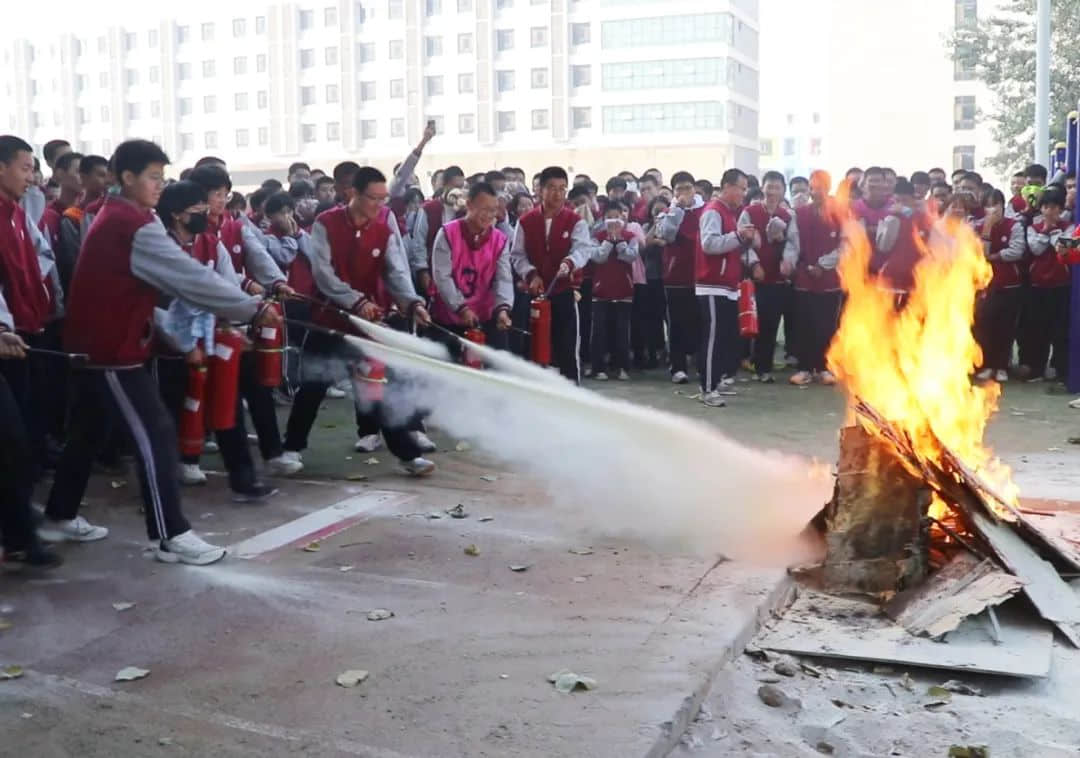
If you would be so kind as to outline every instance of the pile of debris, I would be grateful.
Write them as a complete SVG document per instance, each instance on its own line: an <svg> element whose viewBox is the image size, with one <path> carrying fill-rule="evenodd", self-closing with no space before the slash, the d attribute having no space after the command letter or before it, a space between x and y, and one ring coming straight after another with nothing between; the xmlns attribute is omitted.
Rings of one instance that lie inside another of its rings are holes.
<svg viewBox="0 0 1080 758"><path fill-rule="evenodd" d="M766 632L760 646L791 653L871 661L884 661L1030 677L1047 676L1054 627L1074 646L1080 647L1080 594L1065 581L1069 575L1080 576L1080 543L1070 540L1069 530L1058 527L1073 515L1017 508L943 446L939 464L917 455L910 439L865 402L857 402L854 409L858 425L842 429L835 496L812 523L824 538L826 557L821 565L798 572L828 594L804 592L781 621ZM873 597L877 608L850 596ZM1037 621L1036 614L1053 627Z"/></svg>

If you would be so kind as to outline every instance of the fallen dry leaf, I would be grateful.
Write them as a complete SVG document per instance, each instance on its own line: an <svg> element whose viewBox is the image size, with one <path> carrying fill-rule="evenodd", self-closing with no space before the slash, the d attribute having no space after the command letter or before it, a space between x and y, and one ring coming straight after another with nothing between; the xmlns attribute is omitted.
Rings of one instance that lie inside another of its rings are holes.
<svg viewBox="0 0 1080 758"><path fill-rule="evenodd" d="M351 474L346 477L346 481L351 481L358 482L367 481L369 477L367 475L359 474Z"/></svg>
<svg viewBox="0 0 1080 758"><path fill-rule="evenodd" d="M379 465L379 461L376 457L372 457L365 460L364 463L368 465Z"/></svg>
<svg viewBox="0 0 1080 758"><path fill-rule="evenodd" d="M485 516L478 519L477 519L479 523L484 523L489 522L494 520L494 517L489 516Z"/></svg>
<svg viewBox="0 0 1080 758"><path fill-rule="evenodd" d="M582 556L592 555L594 552L591 548L572 548L567 551L571 554Z"/></svg>
<svg viewBox="0 0 1080 758"><path fill-rule="evenodd" d="M336 683L343 687L350 688L355 687L366 680L369 676L369 672L365 670L347 670L336 677Z"/></svg>
<svg viewBox="0 0 1080 758"><path fill-rule="evenodd" d="M565 694L570 693L577 689L590 690L595 689L597 685L597 681L593 678L582 676L575 673L567 669L563 669L549 676L548 681L554 684L556 690Z"/></svg>
<svg viewBox="0 0 1080 758"><path fill-rule="evenodd" d="M126 480L114 480L110 482L111 488L116 489L122 488L127 485Z"/></svg>
<svg viewBox="0 0 1080 758"><path fill-rule="evenodd" d="M530 568L530 564L509 564L509 569L514 572L522 572L526 571Z"/></svg>
<svg viewBox="0 0 1080 758"><path fill-rule="evenodd" d="M18 679L22 677L24 673L23 668L18 665L9 665L0 670L0 680Z"/></svg>
<svg viewBox="0 0 1080 758"><path fill-rule="evenodd" d="M455 450L459 452L466 452L471 450L471 444L465 441L460 441L455 445Z"/></svg>
<svg viewBox="0 0 1080 758"><path fill-rule="evenodd" d="M575 576L577 577L573 577L572 581L575 583L583 583L587 582L587 577L583 576Z"/></svg>
<svg viewBox="0 0 1080 758"><path fill-rule="evenodd" d="M379 621L389 619L395 615L392 611L385 609L374 609L368 612L367 617L368 621Z"/></svg>
<svg viewBox="0 0 1080 758"><path fill-rule="evenodd" d="M474 557L480 554L479 550L475 544L470 544L464 548L464 552L466 555Z"/></svg>
<svg viewBox="0 0 1080 758"><path fill-rule="evenodd" d="M13 627L13 623L5 620L0 620L0 631L5 631Z"/></svg>
<svg viewBox="0 0 1080 758"><path fill-rule="evenodd" d="M464 508L463 504L459 504L452 508L447 510L447 512L452 518L459 519L467 518L469 514Z"/></svg>
<svg viewBox="0 0 1080 758"><path fill-rule="evenodd" d="M321 550L321 546L318 541L314 541L309 543L302 548L303 551L308 552L318 552Z"/></svg>
<svg viewBox="0 0 1080 758"><path fill-rule="evenodd" d="M487 482L494 482L498 480L498 477L491 475L481 475L480 479Z"/></svg>
<svg viewBox="0 0 1080 758"><path fill-rule="evenodd" d="M342 572L346 572L350 571L355 567L352 565L342 565L344 566L339 566L339 571Z"/></svg>
<svg viewBox="0 0 1080 758"><path fill-rule="evenodd" d="M130 666L124 668L117 672L114 679L116 681L132 681L144 678L150 674L149 670L143 669L136 667Z"/></svg>
<svg viewBox="0 0 1080 758"><path fill-rule="evenodd" d="M117 611L120 612L128 610L136 606L134 602L125 602L116 602L112 603L112 607Z"/></svg>

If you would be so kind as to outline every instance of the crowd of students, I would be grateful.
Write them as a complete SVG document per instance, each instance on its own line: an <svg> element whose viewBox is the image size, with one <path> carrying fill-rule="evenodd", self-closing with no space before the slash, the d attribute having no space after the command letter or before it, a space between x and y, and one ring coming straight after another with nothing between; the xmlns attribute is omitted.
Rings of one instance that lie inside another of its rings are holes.
<svg viewBox="0 0 1080 758"><path fill-rule="evenodd" d="M277 491L260 479L249 446L244 414L250 414L265 472L283 477L301 472L309 435L324 398L352 384L359 452L387 446L413 476L433 473L423 408L405 407L400 383L341 333L353 331L348 315L440 340L460 357L463 334L529 358L540 335L530 332L536 300L548 302L551 365L570 381L630 380L631 372L666 367L674 384L688 384L694 364L704 405L721 408L733 394L739 369L767 384L786 366L791 384L835 383L824 359L844 298L837 269L846 244L844 222L852 217L864 227L872 249L870 269L902 306L928 242L950 224L970 224L982 240L994 279L979 299L974 328L985 355L975 381L1064 380L1067 364L1070 274L1061 241L1072 236L1076 177L1060 175L1047 187L1047 169L1037 165L1014 177L1008 198L972 172L919 171L906 180L888 168L851 169L837 188L824 170L789 180L773 170L758 178L732 168L716 184L687 172L623 172L603 184L552 166L531 177L513 166L467 176L457 165L431 172L430 198L414 175L432 129L388 178L375 168L342 161L328 174L300 162L247 196L233 190L225 161L210 155L166 181L167 155L153 142L129 140L108 157L80 154L62 139L45 144L42 155L52 175L45 183L31 145L14 136L0 136L0 523L5 563L50 566L60 557L42 543L104 539L108 532L78 514L91 472L129 450L137 461L149 539L158 560L202 565L218 561L226 551L196 536L181 509L181 485L204 483L198 452L218 447L237 501L262 500ZM285 330L293 349L276 389L257 379L254 352L242 352L237 377L235 426L180 445L177 431L188 403L187 380L238 333L272 334ZM753 340L740 333L740 295L744 280L753 281L759 324ZM55 469L44 513L35 514L30 502L35 481L45 469ZM278 404L292 406L283 435L276 416Z"/></svg>

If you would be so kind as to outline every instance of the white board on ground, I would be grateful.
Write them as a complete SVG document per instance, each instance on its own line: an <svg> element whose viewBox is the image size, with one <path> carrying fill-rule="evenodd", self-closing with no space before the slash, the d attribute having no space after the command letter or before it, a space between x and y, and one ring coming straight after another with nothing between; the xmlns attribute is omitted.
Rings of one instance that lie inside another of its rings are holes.
<svg viewBox="0 0 1080 758"><path fill-rule="evenodd" d="M754 643L760 647L800 655L886 663L1030 678L1047 677L1050 670L1053 638L1052 627L1029 615L1014 600L997 609L1002 641L1000 645L993 642L990 624L985 615L966 620L942 642L916 637L880 614L876 604L808 592L803 592L782 617L767 628Z"/></svg>

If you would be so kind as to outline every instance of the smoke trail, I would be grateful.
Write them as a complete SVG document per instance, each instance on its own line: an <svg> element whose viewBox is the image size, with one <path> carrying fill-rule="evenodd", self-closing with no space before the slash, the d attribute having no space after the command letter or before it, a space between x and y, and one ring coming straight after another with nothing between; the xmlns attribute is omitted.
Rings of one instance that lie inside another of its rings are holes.
<svg viewBox="0 0 1080 758"><path fill-rule="evenodd" d="M779 563L804 557L796 536L829 497L832 485L829 467L782 454L755 450L735 442L707 424L598 395L563 382L536 382L519 376L476 370L408 352L420 339L396 332L395 347L360 341L359 348L412 380L412 390L402 414L419 405L433 409L432 422L472 441L478 448L543 481L563 524L605 535L629 535L659 547ZM520 360L504 354L503 365Z"/></svg>

